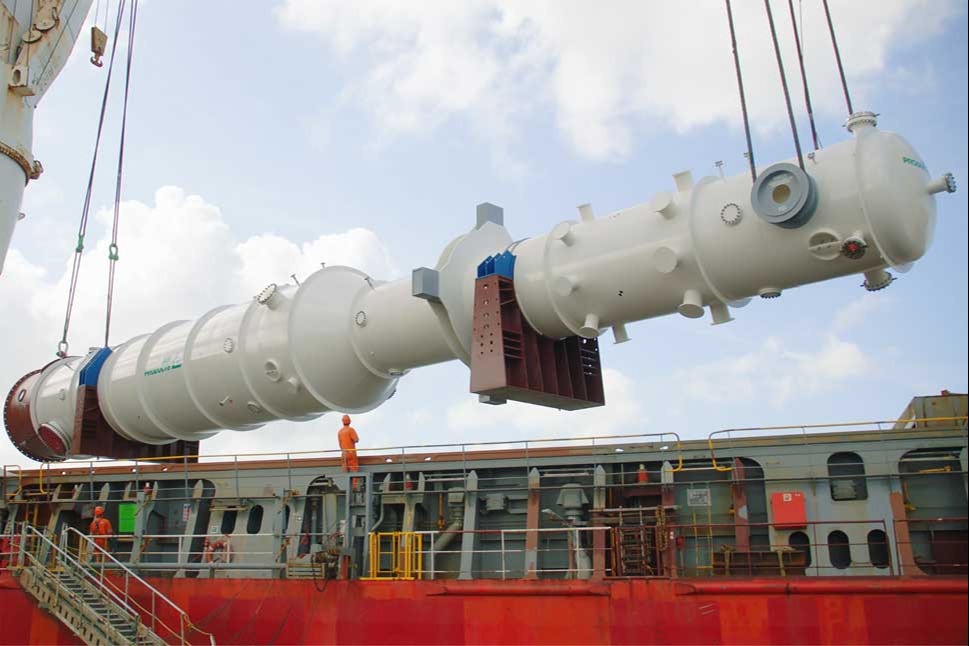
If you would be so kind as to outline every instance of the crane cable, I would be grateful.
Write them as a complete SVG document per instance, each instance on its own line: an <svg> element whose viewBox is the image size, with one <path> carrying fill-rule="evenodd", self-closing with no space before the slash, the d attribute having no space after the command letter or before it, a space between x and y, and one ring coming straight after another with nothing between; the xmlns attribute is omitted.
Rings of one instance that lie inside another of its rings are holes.
<svg viewBox="0 0 969 646"><path fill-rule="evenodd" d="M803 171L805 167L797 129L796 121L794 115L790 95L774 22L769 0L764 0L765 7L772 39L773 46L778 67L789 120L790 124L799 167Z"/></svg>
<svg viewBox="0 0 969 646"><path fill-rule="evenodd" d="M740 98L742 115L745 133L747 148L747 153L752 181L756 181L756 169L750 131L750 128L745 96L738 50L733 19L731 4L731 0L725 0L726 9L731 40L731 43Z"/></svg>
<svg viewBox="0 0 969 646"><path fill-rule="evenodd" d="M845 99L849 117L854 113L847 84L839 48L832 21L830 10L828 4L828 0L823 0L823 5L830 34Z"/></svg>
<svg viewBox="0 0 969 646"><path fill-rule="evenodd" d="M112 236L109 248L109 265L106 307L104 348L109 346L109 340L115 278L116 264L119 258L118 251L118 236L121 194L123 174L125 139L131 69L132 65L134 40L138 6L138 0L132 0L131 9L129 16L129 28L126 67L118 161L112 229Z"/></svg>
<svg viewBox="0 0 969 646"><path fill-rule="evenodd" d="M800 71L806 108L811 130L814 149L817 150L820 148L819 139L816 127L806 74L802 46L802 36L798 31L798 25L795 15L793 0L788 0L788 4ZM803 16L800 22L803 30Z"/></svg>
<svg viewBox="0 0 969 646"><path fill-rule="evenodd" d="M120 0L108 68L102 100L95 143L83 207L80 219L76 246L73 261L62 337L58 345L56 355L62 358L67 357L68 345L67 340L81 263L83 257L84 243L88 221L99 148L102 134L113 68L122 19L125 8L126 0Z"/></svg>

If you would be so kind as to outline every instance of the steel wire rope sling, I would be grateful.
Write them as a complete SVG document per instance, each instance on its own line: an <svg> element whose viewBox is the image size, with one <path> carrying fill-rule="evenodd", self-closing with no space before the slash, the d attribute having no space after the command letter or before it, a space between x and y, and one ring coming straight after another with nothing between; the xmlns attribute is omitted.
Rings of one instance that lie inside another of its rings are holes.
<svg viewBox="0 0 969 646"><path fill-rule="evenodd" d="M138 0L132 0L131 9L129 15L129 27L124 90L116 183L114 204L111 242L109 246L109 265L106 304L104 348L109 346L109 340L115 278L116 264L119 258L118 249L118 236L121 194L123 173L125 140L131 70L133 57L133 50L138 7Z"/></svg>
<svg viewBox="0 0 969 646"><path fill-rule="evenodd" d="M110 12L111 0L106 0L106 4L104 16L104 31L107 32L108 18ZM97 0L94 22L94 26L98 26L98 18L100 15L100 8L102 0Z"/></svg>
<svg viewBox="0 0 969 646"><path fill-rule="evenodd" d="M737 79L747 146L747 153L752 179L756 181L757 175L753 152L749 121L731 4L731 0L725 0L725 4L734 62ZM779 72L799 167L804 170L803 157L785 72L769 0L764 1L771 37ZM799 33L792 0L787 0L802 83L806 110L810 125L814 149L818 150L820 146L806 74L802 45L803 39ZM834 49L843 90L850 114L852 109L846 81L827 0L822 0ZM803 16L801 21L803 29Z"/></svg>
<svg viewBox="0 0 969 646"><path fill-rule="evenodd" d="M736 75L737 79L744 128L747 147L747 156L749 164L752 181L756 181L757 177L747 108L741 68L731 5L731 0L725 0L725 3Z"/></svg>
<svg viewBox="0 0 969 646"><path fill-rule="evenodd" d="M96 137L84 202L79 224L77 242L75 248L68 294L62 337L57 347L56 356L63 358L67 356L68 346L67 340L81 263L83 258L84 244L88 221L99 149L104 123L119 33L126 4L126 0L120 0L118 10L111 52L102 100Z"/></svg>
<svg viewBox="0 0 969 646"><path fill-rule="evenodd" d="M854 112L848 88L839 48L828 3L828 0L822 0L824 10L834 52L844 95L849 118Z"/></svg>
<svg viewBox="0 0 969 646"><path fill-rule="evenodd" d="M764 4L776 60L779 72L780 78L793 140L799 167L803 172L805 169L802 151L799 138L796 121L794 115L784 67L770 4L770 0L764 0Z"/></svg>
<svg viewBox="0 0 969 646"><path fill-rule="evenodd" d="M820 146L810 95L808 83L806 75L802 45L803 39L803 14L801 14L800 25L801 33L799 33L799 28L798 21L795 16L793 0L788 0L788 6L799 65L806 109L810 125L814 149L818 150ZM803 8L802 0L799 0L799 9Z"/></svg>

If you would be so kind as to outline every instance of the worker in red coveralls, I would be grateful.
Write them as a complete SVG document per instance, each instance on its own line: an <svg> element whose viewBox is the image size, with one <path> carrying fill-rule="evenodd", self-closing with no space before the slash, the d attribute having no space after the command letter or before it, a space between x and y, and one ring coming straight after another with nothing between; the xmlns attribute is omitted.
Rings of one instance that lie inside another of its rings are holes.
<svg viewBox="0 0 969 646"><path fill-rule="evenodd" d="M94 518L91 523L89 528L89 532L94 538L94 543L104 551L108 550L108 539L114 532L112 524L108 519L104 517L104 508L101 506L96 506L94 510ZM98 556L103 559L103 554Z"/></svg>
<svg viewBox="0 0 969 646"><path fill-rule="evenodd" d="M341 451L341 463L344 471L355 472L359 470L359 463L357 458L356 445L359 440L359 438L354 428L350 426L351 419L348 415L344 415L342 419L343 426L338 433L338 440Z"/></svg>

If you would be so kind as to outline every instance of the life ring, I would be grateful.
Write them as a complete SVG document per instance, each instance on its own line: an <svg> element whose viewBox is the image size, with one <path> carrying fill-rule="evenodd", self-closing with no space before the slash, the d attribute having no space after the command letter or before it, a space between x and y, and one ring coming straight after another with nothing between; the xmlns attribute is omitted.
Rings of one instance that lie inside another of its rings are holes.
<svg viewBox="0 0 969 646"><path fill-rule="evenodd" d="M229 563L231 560L232 552L230 539L227 535L223 537L213 540L206 539L203 554L203 562L208 563Z"/></svg>

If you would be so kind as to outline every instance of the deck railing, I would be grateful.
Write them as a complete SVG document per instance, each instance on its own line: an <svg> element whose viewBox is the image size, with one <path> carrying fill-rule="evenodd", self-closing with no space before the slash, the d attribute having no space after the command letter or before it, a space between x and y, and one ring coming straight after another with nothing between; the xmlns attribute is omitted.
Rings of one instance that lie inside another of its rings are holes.
<svg viewBox="0 0 969 646"><path fill-rule="evenodd" d="M805 449L809 449L808 439L811 434L822 432L849 431L865 431L877 433L881 440L884 434L893 435L914 430L921 426L931 425L933 430L961 430L966 433L968 419L965 415L956 417L936 417L905 420L905 426L899 427L899 420L887 420L864 422L847 422L832 424L789 425L779 426L749 427L722 429L711 432L707 438L707 444L714 471L733 471L733 466L718 463L716 441L722 443L718 450L728 452L731 456L735 455L734 440L748 440L768 434L772 437L781 436L800 440Z"/></svg>
<svg viewBox="0 0 969 646"><path fill-rule="evenodd" d="M711 466L686 464L682 437L676 432L641 433L459 443L422 444L382 447L358 447L357 455L365 469L380 465L380 471L404 473L425 470L443 462L456 464L465 477L478 460L490 456L519 458L526 471L537 465L536 457L550 450L570 451L581 450L590 464L595 465L606 455L621 456L629 461L661 461L669 463L672 472L703 470L714 472L733 470L724 456L738 456L743 444L765 434L785 436L798 443L806 455L815 452L813 435L847 430L874 433L879 443L912 429L897 428L898 420L807 425L722 429L709 434L705 443ZM8 499L29 487L34 495L51 495L58 482L82 477L92 482L101 469L121 468L130 473L136 484L154 479L162 474L182 473L187 483L191 471L209 468L221 471L231 470L235 496L240 497L246 463L258 460L275 468L284 467L289 490L293 488L295 468L304 468L314 460L331 460L335 469L339 466L340 449L311 450L313 451L191 455L133 460L73 460L42 466L39 470L23 471L16 465L4 465L4 489ZM927 426L925 433L941 431L962 431L964 444L967 425L967 417L938 417L907 420L908 424ZM888 464L887 456L880 477L900 476L897 465ZM774 470L778 479L785 478L782 468Z"/></svg>
<svg viewBox="0 0 969 646"><path fill-rule="evenodd" d="M72 545L77 546L79 557L73 561L82 565L86 573L95 574L99 588L121 602L127 608L137 613L151 630L168 643L188 644L190 636L194 633L214 646L214 636L194 626L188 614L162 593L132 570L129 564L122 563L109 551L101 547L95 540L72 527L66 527L62 535L61 544L65 552Z"/></svg>
<svg viewBox="0 0 969 646"><path fill-rule="evenodd" d="M894 521L881 519L865 520L808 521L801 526L781 528L784 542L770 541L772 523L744 523L741 528L750 536L748 548L737 546L738 524L709 522L608 526L576 526L463 530L444 529L370 534L369 558L359 573L363 578L488 578L492 579L621 577L626 576L700 577L715 576L881 575L913 574L966 574L966 517ZM63 544L79 562L95 564L99 572L124 570L171 576L191 572L221 573L235 578L251 576L280 577L294 563L312 564L320 550L333 554L346 553L340 533L204 535L116 535L107 537L110 554L100 552L86 536L71 528ZM624 553L623 532L637 535L640 566L630 575L630 556ZM138 562L126 562L122 542L140 541ZM120 588L124 600L130 596L125 586L144 580L132 578ZM789 533L798 532L804 541L789 543ZM228 544L213 551L210 544L224 540ZM393 542L394 534L406 534L411 537ZM15 540L8 551L16 556L17 545ZM837 541L831 533L843 530Z"/></svg>

